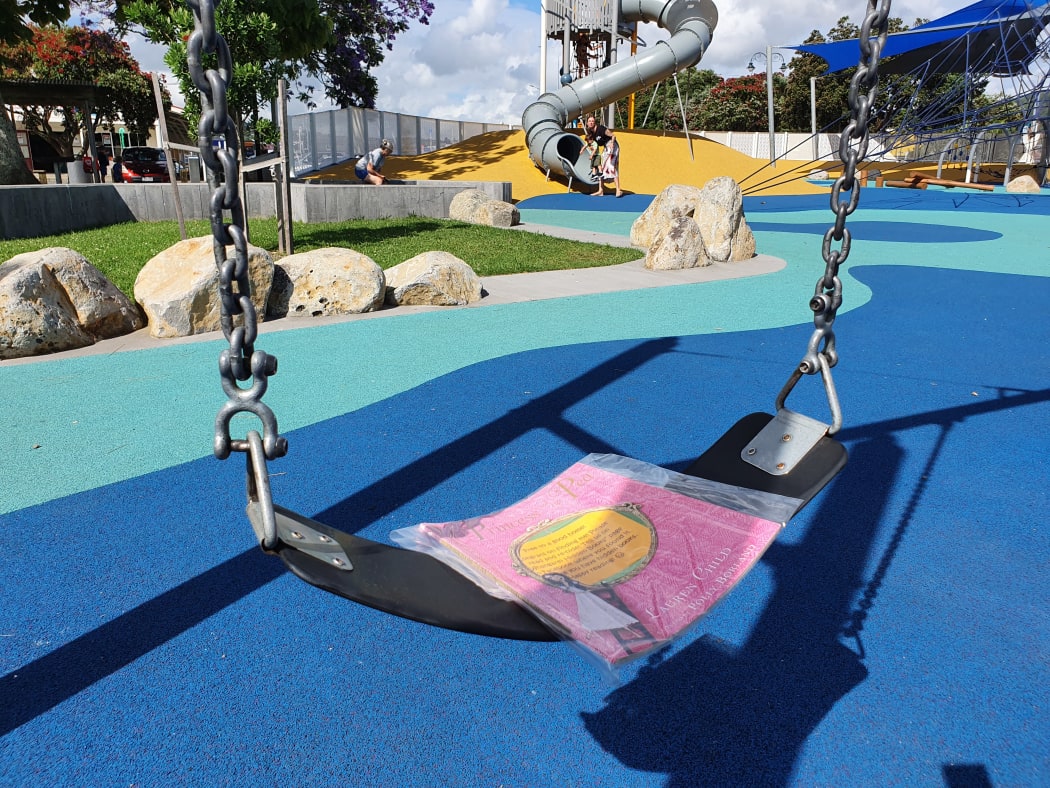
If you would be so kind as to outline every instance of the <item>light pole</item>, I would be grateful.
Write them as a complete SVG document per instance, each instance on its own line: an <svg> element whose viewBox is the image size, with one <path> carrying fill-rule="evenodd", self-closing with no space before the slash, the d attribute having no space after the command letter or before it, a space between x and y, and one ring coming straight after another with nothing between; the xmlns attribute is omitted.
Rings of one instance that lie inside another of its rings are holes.
<svg viewBox="0 0 1050 788"><path fill-rule="evenodd" d="M757 52L752 55L747 67L748 73L753 73L755 69L754 60L758 58L764 59L766 63L767 101L770 159L770 165L775 168L775 148L774 110L773 87L773 75L774 59L779 58L781 71L787 71L787 64L783 56L778 52L773 52L773 46L767 46L765 53Z"/></svg>
<svg viewBox="0 0 1050 788"><path fill-rule="evenodd" d="M813 76L810 80L811 127L813 143L813 161L819 160L819 141L817 123L816 83L817 77Z"/></svg>

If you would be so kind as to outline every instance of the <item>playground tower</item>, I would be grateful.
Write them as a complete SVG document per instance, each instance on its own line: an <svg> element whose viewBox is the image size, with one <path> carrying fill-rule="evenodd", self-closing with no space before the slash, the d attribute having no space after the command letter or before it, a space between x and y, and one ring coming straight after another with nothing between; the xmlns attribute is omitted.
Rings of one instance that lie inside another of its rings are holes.
<svg viewBox="0 0 1050 788"><path fill-rule="evenodd" d="M540 52L546 52L546 38L560 35L563 42L563 69L561 86L551 93L546 90L524 110L522 122L530 157L539 168L568 178L593 185L597 182L590 168L590 156L581 156L584 141L576 134L565 130L573 119L597 110L699 62L710 43L719 13L711 0L543 0L544 40ZM614 46L620 24L633 25L639 21L654 22L672 35L665 41L658 41L643 54L634 54L620 62L615 62ZM567 58L575 52L581 52L574 65ZM584 68L587 72L575 77Z"/></svg>
<svg viewBox="0 0 1050 788"><path fill-rule="evenodd" d="M559 70L563 84L588 75L615 62L616 54L616 38L629 38L632 33L633 25L622 25L619 18L619 0L543 0L541 4L544 28L544 40L541 44L541 50L546 51L547 38L562 43L562 62Z"/></svg>

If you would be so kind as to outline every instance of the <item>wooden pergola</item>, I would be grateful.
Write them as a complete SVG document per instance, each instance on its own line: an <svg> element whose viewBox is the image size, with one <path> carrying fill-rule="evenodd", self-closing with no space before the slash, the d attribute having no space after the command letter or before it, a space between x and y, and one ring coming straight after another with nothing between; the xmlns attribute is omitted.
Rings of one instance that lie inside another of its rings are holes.
<svg viewBox="0 0 1050 788"><path fill-rule="evenodd" d="M111 94L111 89L90 83L82 83L66 81L51 81L28 79L0 80L0 91L5 105L16 106L62 106L78 108L87 118L91 118L95 106L102 100L108 100ZM93 161L98 161L98 155L93 127L87 136L90 154Z"/></svg>

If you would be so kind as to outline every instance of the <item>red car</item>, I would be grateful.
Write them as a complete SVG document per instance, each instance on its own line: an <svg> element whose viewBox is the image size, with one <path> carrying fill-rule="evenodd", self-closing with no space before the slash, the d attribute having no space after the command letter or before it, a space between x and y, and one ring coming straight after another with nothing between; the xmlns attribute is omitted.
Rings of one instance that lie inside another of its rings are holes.
<svg viewBox="0 0 1050 788"><path fill-rule="evenodd" d="M165 152L161 149L148 147L129 147L123 149L120 155L121 161L121 176L124 183L145 182L170 182L170 176Z"/></svg>

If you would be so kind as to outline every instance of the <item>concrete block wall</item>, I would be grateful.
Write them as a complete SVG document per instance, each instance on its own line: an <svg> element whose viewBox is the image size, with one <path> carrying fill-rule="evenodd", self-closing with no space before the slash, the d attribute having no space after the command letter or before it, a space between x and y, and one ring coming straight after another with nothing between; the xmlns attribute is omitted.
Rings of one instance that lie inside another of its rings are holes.
<svg viewBox="0 0 1050 788"><path fill-rule="evenodd" d="M417 181L379 186L355 183L347 184L326 182L314 186L314 182L292 190L292 213L296 221L315 223L342 221L359 218L372 219L417 216L431 218L448 218L451 200L459 193L467 189L476 188L499 200L511 201L511 184L504 182L471 182L453 181L439 182Z"/></svg>
<svg viewBox="0 0 1050 788"><path fill-rule="evenodd" d="M106 226L129 221L160 221L176 219L175 198L170 184L57 184L33 186L0 186L0 239L31 238ZM471 187L481 189L496 199L511 201L511 184L506 182L421 181L377 186L353 183L291 184L293 221L316 223L368 218L398 218L412 215L430 218L447 218L449 205L456 194ZM276 217L276 184L271 182L247 182L244 208L249 219ZM207 183L179 183L178 192L184 219L209 219L211 192Z"/></svg>

